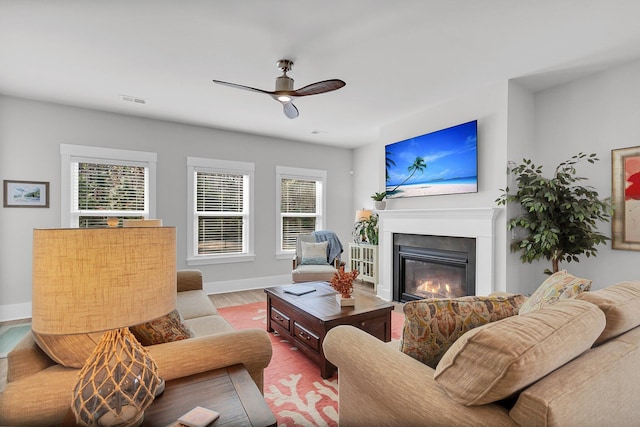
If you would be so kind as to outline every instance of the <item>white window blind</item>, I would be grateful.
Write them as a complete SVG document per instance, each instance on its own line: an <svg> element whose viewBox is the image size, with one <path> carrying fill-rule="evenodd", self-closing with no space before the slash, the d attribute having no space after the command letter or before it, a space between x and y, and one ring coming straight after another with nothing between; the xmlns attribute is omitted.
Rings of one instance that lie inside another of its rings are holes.
<svg viewBox="0 0 640 427"><path fill-rule="evenodd" d="M296 239L298 235L312 232L323 228L324 220L324 183L326 179L326 172L317 170L283 167L277 167L276 173L278 182L278 225L279 235L277 253L282 254L289 254L295 251Z"/></svg>
<svg viewBox="0 0 640 427"><path fill-rule="evenodd" d="M281 181L281 203L282 225L282 246L283 250L295 250L296 242L296 237L300 234L310 233L316 230L316 219L318 215L316 195L318 186L316 181L293 179L295 178L283 178Z"/></svg>
<svg viewBox="0 0 640 427"><path fill-rule="evenodd" d="M199 264L246 261L253 260L253 232L252 193L254 164L250 163L188 157L187 161L189 173L190 214L189 225L191 232L189 236L189 252L187 261L189 265Z"/></svg>
<svg viewBox="0 0 640 427"><path fill-rule="evenodd" d="M243 243L244 203L244 175L200 172L196 172L197 189L196 194L196 210L198 217L198 234L197 254L243 253Z"/></svg>
<svg viewBox="0 0 640 427"><path fill-rule="evenodd" d="M74 212L78 217L78 224L79 228L107 227L106 220L108 216L115 216L122 219L144 218L148 213L147 200L148 176L148 168L144 166L88 162L72 162L74 170L73 178Z"/></svg>
<svg viewBox="0 0 640 427"><path fill-rule="evenodd" d="M155 153L150 153L94 147L63 145L61 147L63 174L63 190L62 194L63 204L63 225L82 228L107 227L107 217L116 217L120 219L136 219L149 218L154 204L153 181L155 177Z"/></svg>

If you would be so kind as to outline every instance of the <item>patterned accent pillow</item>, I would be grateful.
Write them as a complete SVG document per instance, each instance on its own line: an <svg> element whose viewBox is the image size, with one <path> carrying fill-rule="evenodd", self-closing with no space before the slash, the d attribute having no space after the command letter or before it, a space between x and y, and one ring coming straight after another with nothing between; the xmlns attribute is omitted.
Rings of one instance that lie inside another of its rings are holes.
<svg viewBox="0 0 640 427"><path fill-rule="evenodd" d="M479 326L508 317L516 315L520 306L527 298L523 295L512 295L508 296L471 296L452 299L430 299L408 302L404 306L405 319L401 344L401 351L429 366L435 368L442 357L455 341L466 332Z"/></svg>
<svg viewBox="0 0 640 427"><path fill-rule="evenodd" d="M302 254L301 261L301 265L328 265L327 258L328 241L317 243L303 242L301 244Z"/></svg>
<svg viewBox="0 0 640 427"><path fill-rule="evenodd" d="M570 298L574 298L581 293L590 290L591 286L591 280L578 278L570 274L565 270L561 270L548 277L520 308L519 314L525 314L541 308L545 306L553 304L560 300Z"/></svg>
<svg viewBox="0 0 640 427"><path fill-rule="evenodd" d="M145 346L181 340L190 338L194 336L193 332L183 321L178 311L174 309L173 311L166 315L143 324L130 327L129 329L140 343Z"/></svg>

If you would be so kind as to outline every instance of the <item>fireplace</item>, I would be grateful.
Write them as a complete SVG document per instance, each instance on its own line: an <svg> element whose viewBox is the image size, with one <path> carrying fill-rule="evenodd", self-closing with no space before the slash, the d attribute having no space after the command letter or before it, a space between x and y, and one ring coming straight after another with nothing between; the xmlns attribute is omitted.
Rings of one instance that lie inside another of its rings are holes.
<svg viewBox="0 0 640 427"><path fill-rule="evenodd" d="M476 238L423 235L396 233L393 236L393 300L403 302L428 298L452 298L476 294L475 284L476 280Z"/></svg>
<svg viewBox="0 0 640 427"><path fill-rule="evenodd" d="M378 266L379 280L377 286L377 295L387 301L393 300L393 242L395 234L400 233L420 235L441 236L466 237L475 239L476 245L475 295L487 295L495 291L506 291L506 286L502 277L495 277L496 249L494 245L496 238L507 239L503 234L495 235L495 221L501 209L492 208L456 208L434 209L391 209L379 211L379 251Z"/></svg>

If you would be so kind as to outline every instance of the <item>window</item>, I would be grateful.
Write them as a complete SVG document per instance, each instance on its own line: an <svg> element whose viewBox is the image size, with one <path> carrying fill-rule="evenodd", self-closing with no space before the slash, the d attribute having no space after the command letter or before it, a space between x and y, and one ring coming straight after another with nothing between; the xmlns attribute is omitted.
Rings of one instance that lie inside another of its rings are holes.
<svg viewBox="0 0 640 427"><path fill-rule="evenodd" d="M255 257L253 253L253 226L252 195L254 163L237 162L189 157L187 161L189 180L189 235L188 244L189 248L188 265L230 262L252 261Z"/></svg>
<svg viewBox="0 0 640 427"><path fill-rule="evenodd" d="M123 219L153 218L155 211L155 172L157 155L153 153L61 144L62 210L62 226L85 228L106 227L106 219L113 216Z"/></svg>
<svg viewBox="0 0 640 427"><path fill-rule="evenodd" d="M285 167L277 166L276 171L277 181L276 185L277 191L277 207L278 211L277 218L278 241L277 258L289 258L295 251L296 239L297 235L324 229L324 208L326 171Z"/></svg>

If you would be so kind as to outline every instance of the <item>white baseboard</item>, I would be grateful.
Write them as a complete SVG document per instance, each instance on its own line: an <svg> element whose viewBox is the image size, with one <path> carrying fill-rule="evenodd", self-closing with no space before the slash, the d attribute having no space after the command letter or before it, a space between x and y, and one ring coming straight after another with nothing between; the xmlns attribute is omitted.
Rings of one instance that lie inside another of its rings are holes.
<svg viewBox="0 0 640 427"><path fill-rule="evenodd" d="M12 321L16 320L27 319L31 318L32 314L32 306L31 301L27 303L7 305L0 305L0 322Z"/></svg>
<svg viewBox="0 0 640 427"><path fill-rule="evenodd" d="M204 291L208 294L214 294L240 291L257 289L261 289L269 287L292 283L292 278L290 274L286 275L262 277L244 279L225 281L211 282L207 282L203 284Z"/></svg>
<svg viewBox="0 0 640 427"><path fill-rule="evenodd" d="M264 277L214 282L208 282L203 284L204 291L208 294L214 294L240 291L258 289L285 284L292 283L292 279L290 274L286 275ZM30 301L28 303L5 305L0 305L0 322L4 322L31 318L32 312L32 305Z"/></svg>

